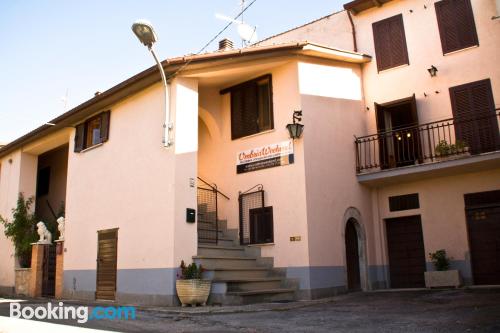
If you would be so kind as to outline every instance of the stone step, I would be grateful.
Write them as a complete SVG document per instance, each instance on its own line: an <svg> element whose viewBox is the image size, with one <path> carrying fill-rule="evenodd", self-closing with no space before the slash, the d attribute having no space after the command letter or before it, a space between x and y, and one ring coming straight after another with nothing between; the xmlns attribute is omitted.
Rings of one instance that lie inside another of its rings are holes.
<svg viewBox="0 0 500 333"><path fill-rule="evenodd" d="M265 278L239 279L223 280L214 280L214 282L225 282L227 286L227 291L230 292L251 291L266 290L280 289L283 284L283 278L277 277L267 277Z"/></svg>
<svg viewBox="0 0 500 333"><path fill-rule="evenodd" d="M207 245L198 245L198 255L201 256L244 256L245 252L244 248L240 246L227 246Z"/></svg>
<svg viewBox="0 0 500 333"><path fill-rule="evenodd" d="M198 235L198 244L203 246L204 245L215 245L228 247L235 246L239 246L239 242L237 242L234 240L223 235L223 236L218 238L218 242L219 243L215 244L215 239L211 238L207 241Z"/></svg>
<svg viewBox="0 0 500 333"><path fill-rule="evenodd" d="M263 289L261 290L247 291L227 292L226 294L230 299L235 296L240 298L240 304L249 304L267 302L291 301L295 300L295 289L291 288L278 288L274 289Z"/></svg>
<svg viewBox="0 0 500 333"><path fill-rule="evenodd" d="M213 269L238 268L257 268L257 258L238 256L193 256L193 260L198 264L201 264L204 268L208 270Z"/></svg>
<svg viewBox="0 0 500 333"><path fill-rule="evenodd" d="M269 269L261 267L244 267L242 268L223 268L207 269L204 273L204 278L215 280L230 280L243 279L262 278L269 277L270 273Z"/></svg>

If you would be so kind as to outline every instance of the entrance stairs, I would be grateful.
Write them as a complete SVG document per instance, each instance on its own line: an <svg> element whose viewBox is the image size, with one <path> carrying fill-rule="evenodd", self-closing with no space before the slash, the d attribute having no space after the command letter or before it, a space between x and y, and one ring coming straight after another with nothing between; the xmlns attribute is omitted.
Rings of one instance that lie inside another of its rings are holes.
<svg viewBox="0 0 500 333"><path fill-rule="evenodd" d="M244 246L240 245L237 229L227 229L227 220L218 220L218 242L208 240L204 238L198 241L198 253L192 260L204 268L203 278L212 280L212 289L208 302L212 304L229 305L237 305L267 302L283 302L295 300L299 282L286 278L284 273L277 269L273 268L273 258L261 257L260 247L254 246ZM198 230L211 231L215 234L216 230L215 223L198 218ZM203 205L199 205L200 212L199 217L206 215Z"/></svg>

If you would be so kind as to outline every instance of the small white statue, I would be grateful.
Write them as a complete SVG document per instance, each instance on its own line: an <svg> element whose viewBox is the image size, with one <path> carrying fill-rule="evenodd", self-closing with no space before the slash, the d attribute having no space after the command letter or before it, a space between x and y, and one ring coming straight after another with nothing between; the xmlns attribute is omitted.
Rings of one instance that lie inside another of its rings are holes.
<svg viewBox="0 0 500 333"><path fill-rule="evenodd" d="M60 241L64 241L65 229L65 218L61 216L57 220L59 233L59 237L58 240Z"/></svg>
<svg viewBox="0 0 500 333"><path fill-rule="evenodd" d="M42 221L41 221L37 223L37 231L40 237L38 243L43 244L51 244L52 242L52 236L50 232L48 230L45 225Z"/></svg>

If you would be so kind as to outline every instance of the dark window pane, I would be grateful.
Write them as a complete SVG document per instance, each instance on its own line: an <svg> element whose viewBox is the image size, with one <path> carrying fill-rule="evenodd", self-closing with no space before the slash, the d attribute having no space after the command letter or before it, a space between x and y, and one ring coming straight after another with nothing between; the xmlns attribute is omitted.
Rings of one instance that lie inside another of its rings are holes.
<svg viewBox="0 0 500 333"><path fill-rule="evenodd" d="M399 211L412 209L416 209L420 208L419 203L419 198L418 193L414 193L414 194L403 195L397 196L393 196L389 197L389 205L390 211Z"/></svg>
<svg viewBox="0 0 500 333"><path fill-rule="evenodd" d="M50 167L46 167L44 168L43 168L38 171L37 184L37 197L44 196L42 195L46 195L49 193L50 177Z"/></svg>

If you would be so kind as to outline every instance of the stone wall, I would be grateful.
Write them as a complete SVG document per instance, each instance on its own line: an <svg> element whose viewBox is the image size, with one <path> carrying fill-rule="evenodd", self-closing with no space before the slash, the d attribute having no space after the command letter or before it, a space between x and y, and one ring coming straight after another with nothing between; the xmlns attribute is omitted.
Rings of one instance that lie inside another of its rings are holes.
<svg viewBox="0 0 500 333"><path fill-rule="evenodd" d="M20 295L27 296L29 295L29 290L31 274L31 269L29 268L18 268L16 269L15 270L15 291L16 295Z"/></svg>

